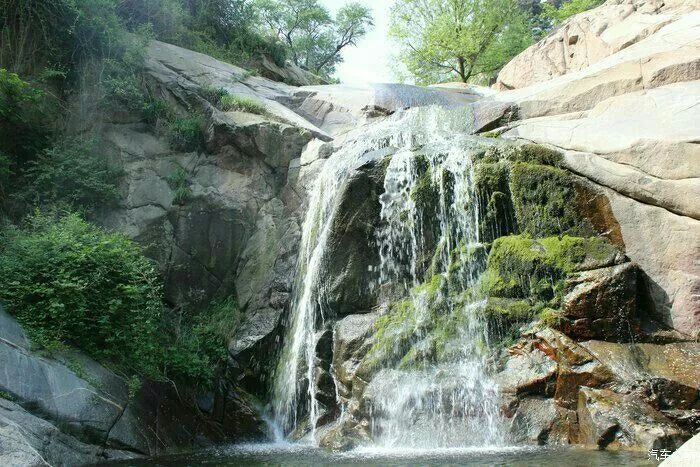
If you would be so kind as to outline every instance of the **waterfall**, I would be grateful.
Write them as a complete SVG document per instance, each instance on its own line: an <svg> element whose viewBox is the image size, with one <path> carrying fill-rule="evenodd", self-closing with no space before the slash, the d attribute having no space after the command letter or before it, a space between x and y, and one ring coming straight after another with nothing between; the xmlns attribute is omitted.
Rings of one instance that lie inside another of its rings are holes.
<svg viewBox="0 0 700 467"><path fill-rule="evenodd" d="M315 384L317 332L334 310L324 309L324 280L320 273L339 196L348 173L372 157L372 150L390 147L395 149L388 166L384 184L385 192L380 198L382 226L376 233L380 259L377 283L389 283L407 292L420 282L426 232L424 213L411 195L419 180L417 156L421 155L430 168L430 183L438 188L437 219L437 244L440 248L441 274L447 276L451 253L461 244L469 248L479 245L478 223L479 207L474 191L470 153L477 145L469 133L470 119L463 108L455 110L433 107L402 112L380 123L358 129L326 162L311 191L303 229L292 303L280 358L275 374L272 406L273 418L286 435L301 427L303 415L313 440L319 415ZM478 312L479 302L475 301L450 310L454 314L466 315L454 345L458 346L459 357L444 365L418 371L391 370L391 376L384 380L373 406L372 427L377 444L388 446L419 446L430 447L501 443L495 386L486 375L483 347L488 334ZM477 280L480 266L465 260L466 270L462 272L468 285ZM416 310L421 310L421 294L412 294Z"/></svg>
<svg viewBox="0 0 700 467"><path fill-rule="evenodd" d="M375 443L385 447L429 448L502 445L505 441L498 404L497 388L486 372L487 327L480 312L485 303L475 296L466 303L452 303L444 296L450 317L457 325L457 335L450 344L455 347L452 358L444 363L420 370L387 369L373 389L372 430ZM450 270L450 254L461 244L467 246L460 251L461 255L480 246L479 229L479 201L475 191L473 167L469 147L456 145L450 139L446 142L439 137L430 143L430 151L417 153L408 151L392 159L387 171L384 194L381 199L383 227L376 236L382 252L381 280L417 284L417 259L422 255L420 241L427 226L411 195L420 183L416 166L417 155L427 159L432 183L437 189L437 207L428 215L437 217L439 269L434 272L446 278L456 272ZM465 257L461 260L463 285L465 289L475 284L484 266L473 258ZM414 291L410 295L415 313L428 317L424 294Z"/></svg>

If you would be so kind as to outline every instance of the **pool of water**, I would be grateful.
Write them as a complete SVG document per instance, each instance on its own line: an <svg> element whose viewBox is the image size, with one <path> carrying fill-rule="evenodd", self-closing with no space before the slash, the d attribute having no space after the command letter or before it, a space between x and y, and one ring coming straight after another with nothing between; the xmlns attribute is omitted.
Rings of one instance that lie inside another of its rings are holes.
<svg viewBox="0 0 700 467"><path fill-rule="evenodd" d="M159 466L164 467L183 466L335 466L369 464L379 466L530 466L582 467L655 466L659 463L647 460L647 454L636 452L599 451L576 448L511 447L505 448L463 448L430 450L360 448L346 453L331 453L321 449L297 444L251 444L220 447L196 452L145 460L122 461L108 465L139 466Z"/></svg>

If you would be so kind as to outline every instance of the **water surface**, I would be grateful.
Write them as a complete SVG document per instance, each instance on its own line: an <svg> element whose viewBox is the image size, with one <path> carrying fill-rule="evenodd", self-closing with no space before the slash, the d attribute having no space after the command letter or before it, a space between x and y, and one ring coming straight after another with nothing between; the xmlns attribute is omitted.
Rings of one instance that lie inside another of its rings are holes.
<svg viewBox="0 0 700 467"><path fill-rule="evenodd" d="M347 453L331 453L319 448L295 444L252 444L220 447L189 454L170 456L155 459L120 462L116 465L133 466L142 466L146 465L159 467L186 466L337 466L349 465L404 466L505 466L580 467L654 466L659 463L647 460L647 454L636 452L599 451L564 447L549 448L539 447L473 448L455 448L434 450L388 449L361 448Z"/></svg>

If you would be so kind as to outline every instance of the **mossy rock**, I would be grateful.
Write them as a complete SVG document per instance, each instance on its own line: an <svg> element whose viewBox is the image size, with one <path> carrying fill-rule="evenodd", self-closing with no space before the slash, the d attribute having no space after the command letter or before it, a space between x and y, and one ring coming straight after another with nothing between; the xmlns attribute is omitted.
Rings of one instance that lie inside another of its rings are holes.
<svg viewBox="0 0 700 467"><path fill-rule="evenodd" d="M563 157L561 153L541 145L533 144L524 144L526 145L519 146L516 151L509 153L509 159L513 162L524 162L557 167L561 167L563 161Z"/></svg>
<svg viewBox="0 0 700 467"><path fill-rule="evenodd" d="M569 172L559 168L546 165L523 162L517 162L512 165L510 173L510 190L519 231L535 237L542 237L567 234L581 236L589 236L593 234L593 229L589 222L581 218L577 206L576 180Z"/></svg>
<svg viewBox="0 0 700 467"><path fill-rule="evenodd" d="M501 236L514 232L516 228L514 210L511 198L509 179L509 164L503 161L495 162L486 162L485 160L476 164L474 183L480 206L480 220L479 229L480 239L484 242L489 242Z"/></svg>
<svg viewBox="0 0 700 467"><path fill-rule="evenodd" d="M617 248L601 238L596 237L586 238L566 236L560 237L551 237L535 240L525 235L514 235L500 238L494 242L488 258L487 268L481 279L481 290L488 297L520 298L558 305L565 290L565 278L585 266L593 265L603 267L611 264L619 255Z"/></svg>

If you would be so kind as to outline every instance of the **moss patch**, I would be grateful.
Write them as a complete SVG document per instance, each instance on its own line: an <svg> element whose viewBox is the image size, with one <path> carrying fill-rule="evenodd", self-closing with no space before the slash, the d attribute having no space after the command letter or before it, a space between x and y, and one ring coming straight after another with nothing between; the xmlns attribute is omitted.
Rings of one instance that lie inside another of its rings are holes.
<svg viewBox="0 0 700 467"><path fill-rule="evenodd" d="M512 165L510 173L510 189L519 231L535 237L543 237L566 234L582 236L588 236L593 234L593 229L587 221L581 219L575 202L576 198L576 182L570 173L560 168L527 162L517 162Z"/></svg>
<svg viewBox="0 0 700 467"><path fill-rule="evenodd" d="M561 237L552 237L536 240L524 235L500 237L495 241L489 256L486 272L482 276L481 289L485 295L492 297L517 298L527 298L533 302L541 302L557 308L563 296L566 276L575 271L580 264L588 258L599 260L614 255L615 247L601 238Z"/></svg>

